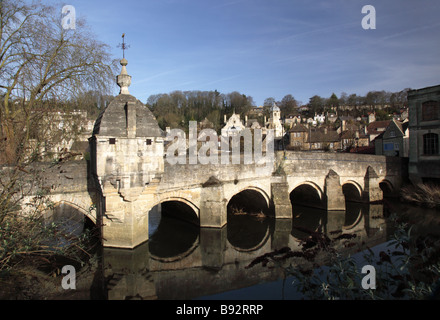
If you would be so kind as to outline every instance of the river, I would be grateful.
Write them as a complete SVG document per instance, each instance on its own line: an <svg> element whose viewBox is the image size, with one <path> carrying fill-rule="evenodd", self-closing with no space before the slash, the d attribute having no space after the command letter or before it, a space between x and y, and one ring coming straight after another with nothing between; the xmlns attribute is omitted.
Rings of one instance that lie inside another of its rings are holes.
<svg viewBox="0 0 440 320"><path fill-rule="evenodd" d="M276 261L269 259L265 261L260 258L281 249L300 253L304 245L314 235L321 235L331 241L331 245L343 256L352 255L356 258L357 267L361 269L366 263L360 255L367 247L376 252L384 250L396 227L387 217L391 213L410 215L421 229L439 232L439 223L438 212L404 204L388 199L382 204L366 204L347 202L345 211L328 212L324 210L298 206L294 206L292 219L275 219L271 216L228 213L228 224L222 228L201 228L186 219L178 219L179 213L163 210L150 212L149 225L149 241L132 250L108 248L101 248L99 266L89 278L89 284L82 284L83 289L89 287L91 298L115 300L133 299L186 300L192 299L203 300L225 299L230 300L268 300L303 299L304 297L292 283L294 279L286 274L286 267L297 264L302 267L309 266L313 268L324 265L329 261L325 251L318 254L311 260L298 258Z"/></svg>

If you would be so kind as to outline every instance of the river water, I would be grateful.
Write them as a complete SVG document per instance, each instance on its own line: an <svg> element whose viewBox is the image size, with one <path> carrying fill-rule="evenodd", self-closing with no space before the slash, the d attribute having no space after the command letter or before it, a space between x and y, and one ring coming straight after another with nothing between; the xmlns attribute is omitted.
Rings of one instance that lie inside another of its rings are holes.
<svg viewBox="0 0 440 320"><path fill-rule="evenodd" d="M185 221L169 217L163 212L150 215L150 241L132 250L122 250L105 248L103 252L102 265L105 281L103 285L107 299L224 299L265 299L301 299L304 297L296 290L291 278L285 276L285 266L292 262L286 261L279 263L251 263L265 254L287 247L292 251L300 251L302 241L307 240L314 231L333 239L338 238L333 244L342 255L355 255L368 247L374 250L382 250L394 231L394 227L385 217L392 211L409 211L421 221L427 210L390 201L385 204L371 204L347 203L346 211L334 212L298 206L294 207L292 219L278 219L242 214L237 216L229 212L227 225L221 229L201 228ZM325 255L316 257L313 262L315 266L326 264ZM362 259L358 259L360 269L365 263ZM425 228L433 225L426 223Z"/></svg>
<svg viewBox="0 0 440 320"><path fill-rule="evenodd" d="M438 213L423 208L411 206L387 199L383 204L364 204L347 202L345 211L332 212L300 206L294 206L292 219L276 219L272 217L229 213L227 225L221 229L213 228L202 228L185 220L176 218L176 212L167 215L166 210L150 212L149 225L149 241L132 250L103 248L100 256L98 270L94 270L93 278L90 282L90 297L113 300L134 299L156 299L163 300L172 299L187 300L191 299L264 300L300 299L304 298L292 283L293 278L286 276L285 268L293 263L310 264L314 267L326 264L328 260L325 254L318 255L310 262L288 259L276 262L256 263L264 255L284 248L294 252L301 251L305 242L314 234L319 234L331 239L333 247L343 256L354 255L360 270L366 264L359 253L368 247L377 252L383 250L394 231L394 225L386 218L391 213L410 215L423 230L439 231Z"/></svg>

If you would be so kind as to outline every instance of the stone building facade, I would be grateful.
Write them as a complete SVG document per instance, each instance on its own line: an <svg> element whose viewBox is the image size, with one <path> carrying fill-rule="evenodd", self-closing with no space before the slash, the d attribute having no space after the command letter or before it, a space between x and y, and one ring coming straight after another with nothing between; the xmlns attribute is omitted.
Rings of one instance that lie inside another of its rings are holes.
<svg viewBox="0 0 440 320"><path fill-rule="evenodd" d="M408 91L409 119L409 128L410 132L409 145L409 178L413 183L430 182L440 183L440 156L439 147L440 125L440 85L414 90Z"/></svg>
<svg viewBox="0 0 440 320"><path fill-rule="evenodd" d="M386 130L381 134L374 139L375 150L375 154L379 155L392 156L408 157L409 153L409 134L408 121L401 122L393 119L390 123Z"/></svg>

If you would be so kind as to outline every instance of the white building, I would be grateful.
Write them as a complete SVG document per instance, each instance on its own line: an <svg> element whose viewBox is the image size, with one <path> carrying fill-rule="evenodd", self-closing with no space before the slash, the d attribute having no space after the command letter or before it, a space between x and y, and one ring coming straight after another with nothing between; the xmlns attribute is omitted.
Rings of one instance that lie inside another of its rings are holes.
<svg viewBox="0 0 440 320"><path fill-rule="evenodd" d="M226 114L224 117L225 126L221 129L221 135L227 137L231 137L239 133L246 128L240 119L240 115L234 112L228 120L226 120Z"/></svg>
<svg viewBox="0 0 440 320"><path fill-rule="evenodd" d="M281 112L278 106L274 103L270 110L271 114L271 116L267 122L265 123L265 127L268 129L273 129L274 131L274 136L275 138L279 138L283 137L284 133L284 129L280 119Z"/></svg>
<svg viewBox="0 0 440 320"><path fill-rule="evenodd" d="M320 124L324 123L326 118L324 114L316 114L315 112L315 115L313 119L316 124Z"/></svg>

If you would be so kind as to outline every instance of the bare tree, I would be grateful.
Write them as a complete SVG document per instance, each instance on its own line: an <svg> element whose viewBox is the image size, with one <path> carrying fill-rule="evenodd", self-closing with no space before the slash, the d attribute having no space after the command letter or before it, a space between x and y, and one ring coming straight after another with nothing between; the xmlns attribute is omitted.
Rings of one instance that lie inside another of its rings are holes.
<svg viewBox="0 0 440 320"><path fill-rule="evenodd" d="M76 29L64 29L61 23L62 16L61 11L62 5L57 6L49 6L36 2L29 4L23 1L1 0L0 5L0 89L5 90L0 110L1 142L0 146L1 154L0 163L19 163L24 161L24 151L28 146L30 129L38 125L38 121L41 117L41 112L50 107L57 101L62 101L89 90L108 91L115 72L113 62L110 56L108 46L98 41L88 28L84 20L76 19Z"/></svg>
<svg viewBox="0 0 440 320"><path fill-rule="evenodd" d="M114 83L116 63L111 59L109 47L96 39L83 20L76 19L76 28L65 30L62 25L62 6L49 6L36 2L21 0L0 0L0 164L11 165L0 169L0 270L5 267L11 267L16 257L29 253L52 254L40 245L46 236L42 232L43 209L42 202L47 192L39 182L39 173L45 164L28 165L38 158L32 156L33 146L30 142L33 135L49 141L54 140L44 118L49 110L53 110L68 101L72 101L89 91L97 91L103 94L109 93ZM33 196L35 211L22 215L21 200L27 195Z"/></svg>

